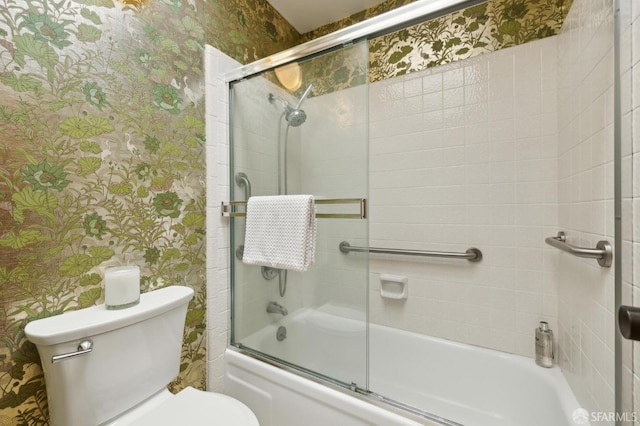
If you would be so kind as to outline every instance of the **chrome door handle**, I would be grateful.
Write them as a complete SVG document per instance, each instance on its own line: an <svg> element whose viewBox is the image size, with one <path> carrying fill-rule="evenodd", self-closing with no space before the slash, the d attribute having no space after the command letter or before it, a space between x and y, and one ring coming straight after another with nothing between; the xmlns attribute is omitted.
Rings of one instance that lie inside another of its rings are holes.
<svg viewBox="0 0 640 426"><path fill-rule="evenodd" d="M52 356L51 363L56 363L67 359L90 353L93 349L93 342L90 340L84 340L79 344L76 352L72 352L59 355Z"/></svg>

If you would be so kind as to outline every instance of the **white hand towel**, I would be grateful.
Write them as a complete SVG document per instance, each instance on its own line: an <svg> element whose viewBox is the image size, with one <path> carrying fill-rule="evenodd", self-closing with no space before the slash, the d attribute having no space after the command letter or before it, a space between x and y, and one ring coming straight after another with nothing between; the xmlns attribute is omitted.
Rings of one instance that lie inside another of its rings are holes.
<svg viewBox="0 0 640 426"><path fill-rule="evenodd" d="M315 205L313 195L283 195L281 196L256 196L249 199L247 205L245 243L243 258L243 263L297 271L305 271L315 262L316 230Z"/></svg>

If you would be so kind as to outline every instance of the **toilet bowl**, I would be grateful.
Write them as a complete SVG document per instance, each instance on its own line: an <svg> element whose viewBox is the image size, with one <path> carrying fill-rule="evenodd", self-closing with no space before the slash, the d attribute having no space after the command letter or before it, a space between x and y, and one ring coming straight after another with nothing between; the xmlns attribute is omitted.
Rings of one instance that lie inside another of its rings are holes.
<svg viewBox="0 0 640 426"><path fill-rule="evenodd" d="M141 295L139 305L121 310L107 310L104 304L30 322L25 329L26 336L37 346L45 376L49 407L51 426L171 426L179 425L200 426L259 426L256 417L246 405L226 395L202 391L188 387L174 395L167 390L167 386L177 375L179 370L184 324L188 304L194 293L191 288L179 286L171 286Z"/></svg>
<svg viewBox="0 0 640 426"><path fill-rule="evenodd" d="M166 390L110 422L108 422L103 426L174 426L178 425L201 426L258 426L259 424L254 414L246 405L235 399L223 394L201 391L190 386L175 395Z"/></svg>

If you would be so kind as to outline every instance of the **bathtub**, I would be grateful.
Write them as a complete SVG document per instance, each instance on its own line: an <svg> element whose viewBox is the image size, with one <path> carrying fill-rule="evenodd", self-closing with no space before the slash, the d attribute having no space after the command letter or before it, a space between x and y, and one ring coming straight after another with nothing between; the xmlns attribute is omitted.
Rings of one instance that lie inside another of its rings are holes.
<svg viewBox="0 0 640 426"><path fill-rule="evenodd" d="M262 426L381 425L387 426L434 425L503 426L573 426L572 414L579 406L559 368L548 369L537 366L532 359L371 324L369 328L369 376L366 388L365 322L351 311L327 305L319 308L298 311L244 339L241 349L230 347L226 352L225 392L245 402L256 414ZM299 364L330 377L344 378L351 374L359 378L355 391L318 379L304 372L294 371L288 364ZM287 327L287 338L282 341L275 339L279 325ZM287 361L284 366L270 358L263 358L255 350Z"/></svg>

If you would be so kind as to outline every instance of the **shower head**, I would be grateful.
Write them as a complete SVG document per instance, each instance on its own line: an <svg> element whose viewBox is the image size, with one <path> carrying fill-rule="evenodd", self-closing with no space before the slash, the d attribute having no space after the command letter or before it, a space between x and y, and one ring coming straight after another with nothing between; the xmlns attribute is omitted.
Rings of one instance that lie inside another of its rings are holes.
<svg viewBox="0 0 640 426"><path fill-rule="evenodd" d="M297 127L303 124L306 120L307 116L304 110L300 109L290 109L285 113L285 118L289 124L293 127Z"/></svg>
<svg viewBox="0 0 640 426"><path fill-rule="evenodd" d="M285 110L285 118L289 124L293 127L297 127L303 124L307 120L307 115L304 110L300 109L300 107L305 99L309 94L313 86L314 85L310 84L305 91L299 100L295 107L291 107L291 105L285 100L279 97L269 93L269 99L272 104L274 100L277 100L284 104L283 105Z"/></svg>

